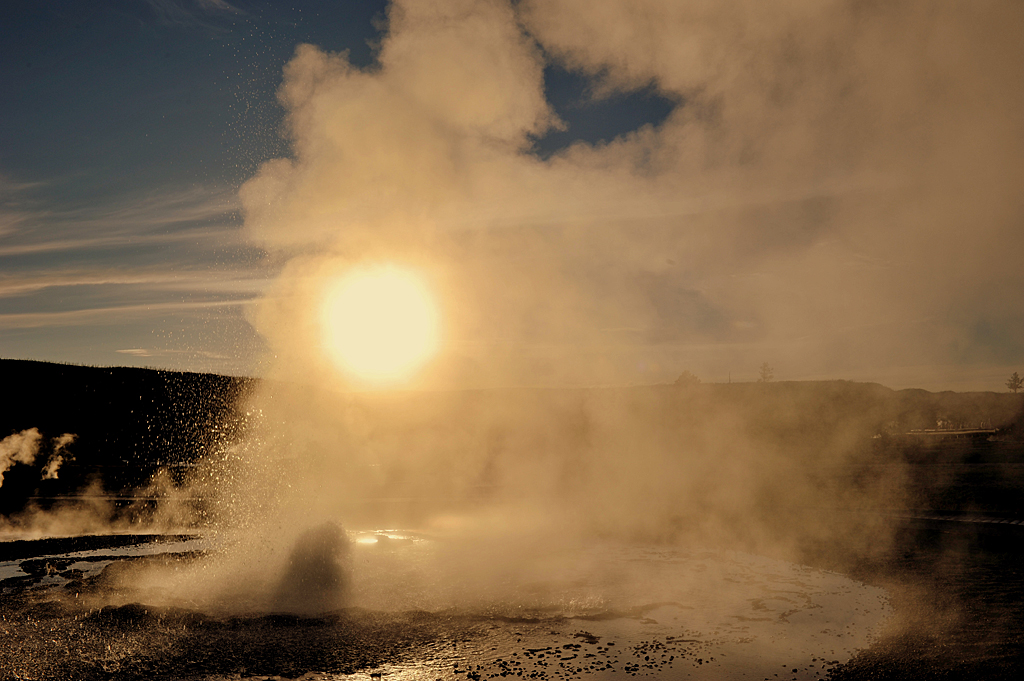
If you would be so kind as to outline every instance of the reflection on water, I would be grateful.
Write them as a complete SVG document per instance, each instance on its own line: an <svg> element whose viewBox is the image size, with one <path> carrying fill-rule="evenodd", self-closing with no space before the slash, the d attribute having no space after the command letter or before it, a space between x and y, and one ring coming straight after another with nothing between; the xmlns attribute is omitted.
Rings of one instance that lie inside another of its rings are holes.
<svg viewBox="0 0 1024 681"><path fill-rule="evenodd" d="M58 553L46 550L26 551L28 560L0 560L0 583L11 578L23 578L36 572L35 565L44 565L44 571L51 575L67 569L80 570L83 576L96 576L105 567L118 559L169 554L187 554L209 551L214 544L208 539L199 536L173 535L165 537L156 537L152 540L121 546L115 546ZM20 541L21 544L31 544L34 542ZM110 535L110 537L120 537L125 535ZM58 566L64 566L59 570L54 570ZM50 569L46 570L45 565L50 565Z"/></svg>
<svg viewBox="0 0 1024 681"><path fill-rule="evenodd" d="M216 542L199 538L30 558L2 565L8 572L14 563L35 582L4 581L6 622L9 642L2 659L39 678L58 678L60 669L90 670L96 664L130 678L185 671L197 679L252 678L282 673L291 679L314 671L318 678L469 679L509 676L536 678L621 678L646 675L656 678L820 678L826 670L866 645L891 613L885 592L841 575L749 554L616 544L551 546L529 563L518 562L503 572L483 546L399 530L352 531L341 557L349 572L347 607L323 602L329 612L316 617L254 614L228 617L147 604L147 590L131 593L123 583L107 602L140 604L97 610L117 568L178 560L200 566L218 554ZM40 633L29 624L44 609L48 640L63 641L61 651L45 649ZM455 562L483 560L483 571L452 572ZM312 541L305 549L320 558L326 544ZM36 646L36 659L15 652Z"/></svg>
<svg viewBox="0 0 1024 681"><path fill-rule="evenodd" d="M383 535L357 534L353 580L353 605L389 609L399 604L431 611L454 602L480 620L474 637L426 646L415 661L379 670L390 678L466 678L514 675L518 676L612 678L647 674L659 678L759 676L812 679L866 645L891 613L885 592L838 574L744 553L616 545L573 547L548 555L532 576L520 574L521 581L502 590L500 601L490 601L477 583L444 584L439 544L417 535L389 532Z"/></svg>

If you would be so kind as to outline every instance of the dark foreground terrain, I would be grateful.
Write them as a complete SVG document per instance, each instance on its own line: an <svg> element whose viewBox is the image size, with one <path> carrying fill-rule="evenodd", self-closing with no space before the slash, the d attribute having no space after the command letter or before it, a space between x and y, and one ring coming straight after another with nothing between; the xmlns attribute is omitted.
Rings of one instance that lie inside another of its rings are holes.
<svg viewBox="0 0 1024 681"><path fill-rule="evenodd" d="M904 538L892 553L881 560L867 561L849 572L863 581L884 586L889 591L896 614L894 624L876 643L830 673L829 678L846 680L879 679L972 679L983 680L1024 678L1024 526L942 520L908 521Z"/></svg>
<svg viewBox="0 0 1024 681"><path fill-rule="evenodd" d="M0 558L20 561L27 576L3 581L0 602L0 679L196 679L254 677L297 678L313 671L337 675L387 673L394 665L427 658L444 660L443 678L470 679L522 676L553 679L583 678L614 667L625 674L650 678L684 678L685 669L699 679L701 647L693 642L653 639L627 649L622 642L590 635L587 620L528 620L512 625L517 630L559 628L561 637L551 636L547 650L522 649L520 658L478 671L473 642L484 640L496 626L509 627L508 620L454 612L380 612L349 608L314 617L281 614L223 617L187 609L148 606L144 604L102 605L117 596L120 577L148 563L183 564L203 558L201 552L171 552L143 558L116 559L91 577L69 568L71 561L34 558L34 553L92 549L98 562L112 560L101 552L136 542L171 542L188 537L115 537L72 540L10 543ZM885 555L855 556L836 551L848 565L845 571L859 580L886 588L896 614L875 642L843 665L817 658L814 677L841 680L892 679L939 679L1016 680L1024 677L1024 526L986 517L936 514L904 520L898 540ZM810 668L786 669L777 678L810 678ZM519 659L535 664L525 676ZM642 620L646 613L640 612L622 615ZM545 652L553 662L540 667Z"/></svg>
<svg viewBox="0 0 1024 681"><path fill-rule="evenodd" d="M48 509L65 497L87 491L117 496L145 486L159 469L167 470L172 478L179 478L199 457L232 438L245 419L236 408L252 380L234 377L132 368L102 368L0 358L0 381L8 395L0 414L0 439L34 428L42 436L40 452L31 463L23 461L6 469L0 490L0 519L15 514L29 506ZM41 475L54 438L66 433L75 437L63 450L63 462L54 478Z"/></svg>
<svg viewBox="0 0 1024 681"><path fill-rule="evenodd" d="M571 483L608 438L602 415L626 413L648 437L644 448L663 447L667 457L689 446L695 454L673 470L700 473L699 483L677 496L702 500L695 506L663 509L681 516L680 528L698 527L701 515L717 514L721 526L742 538L742 528L754 525L804 549L803 562L886 588L896 615L873 644L842 665L814 659L815 668L780 669L777 678L889 679L1024 679L1024 457L1020 395L894 392L876 384L827 383L640 388L611 391L487 394L411 397L367 411L367 437L393 440L396 457L413 441L444 442L462 436L468 453L461 466L485 459L472 490L495 489L493 472L528 455L542 460ZM492 623L485 618L449 612L384 613L345 608L317 618L283 614L223 617L188 609L155 608L119 597L117 579L148 561L182 565L202 558L201 551L169 549L150 557L124 557L128 544L181 541L185 537L112 536L0 542L0 563L20 564L23 573L0 582L0 679L172 679L277 676L295 678L309 672L368 674L427 654L451 660L444 678L483 678L462 646L480 638ZM97 484L107 493L131 498L157 470L187 470L203 453L245 426L236 406L251 383L233 378L0 361L6 381L32 387L2 418L2 436L36 427L50 438L69 431L78 435L58 479L43 479L44 455L36 463L11 466L0 493L0 519L10 518L14 528L26 506L44 509ZM588 677L601 659L629 675L663 678L671 656L687 659L687 673L707 668L694 645L655 639L623 656L607 641L590 638L583 623L559 643L561 671L534 666L533 678ZM699 493L729 483L728 454L738 451L730 437L755 453L740 466L759 482L753 503L729 526L727 511ZM919 433L942 423L944 428L996 430L996 441ZM509 664L490 674L523 677L523 667ZM59 556L76 551L91 551L88 560L72 562ZM818 516L837 517L848 514L830 530ZM685 535L653 536L656 541L685 541ZM670 459L651 457L653 471ZM522 651L539 659L553 651ZM784 463L790 474L771 476ZM528 420L533 431L516 427Z"/></svg>

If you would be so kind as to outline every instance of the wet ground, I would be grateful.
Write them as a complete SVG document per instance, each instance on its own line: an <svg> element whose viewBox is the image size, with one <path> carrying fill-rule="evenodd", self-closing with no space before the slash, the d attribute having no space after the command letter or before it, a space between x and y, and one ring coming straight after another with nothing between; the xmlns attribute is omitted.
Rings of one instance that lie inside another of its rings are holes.
<svg viewBox="0 0 1024 681"><path fill-rule="evenodd" d="M116 536L16 542L0 546L0 570L6 578L0 581L0 679L95 679L210 678L217 675L299 677L311 669L329 669L346 674L401 659L404 651L429 643L440 627L448 627L443 617L415 613L387 615L352 609L322 617L306 618L285 614L217 618L193 609L141 604L105 605L123 595L123 585L135 570L190 568L209 557L198 537L180 536Z"/></svg>
<svg viewBox="0 0 1024 681"><path fill-rule="evenodd" d="M352 607L314 618L291 615L214 616L184 608L139 605L102 606L126 572L153 563L190 565L204 557L195 540L187 537L77 539L75 544L49 542L8 544L0 567L7 567L0 604L0 679L180 679L299 678L477 679L507 677L543 679L599 678L940 679L1024 679L1024 528L1016 525L928 519L908 522L899 552L856 568L854 577L885 588L893 614L871 642L858 639L850 649L835 649L842 638L826 636L812 645L785 646L783 628L821 615L829 597L844 597L839 582L820 581L819 571L777 571L771 578L750 581L738 600L749 603L746 613L721 618L694 617L708 607L695 601L648 603L629 611L593 611L575 614L531 612L521 617L483 612L413 610L401 612ZM775 603L752 597L768 583L780 587ZM775 673L763 674L766 654L779 656ZM753 637L772 644L766 647L751 646ZM720 558L703 557L705 566L717 565ZM699 557L687 556L689 569L699 564ZM21 566L21 576L10 575L12 565Z"/></svg>
<svg viewBox="0 0 1024 681"><path fill-rule="evenodd" d="M394 535L380 546L357 538L353 558L352 606L317 616L285 614L214 614L198 609L129 602L135 595L126 589L136 570L191 570L214 554L200 539L180 536L137 538L111 537L108 549L98 537L67 543L40 542L34 556L31 542L8 545L0 567L9 576L1 582L0 667L10 679L199 679L304 678L475 679L512 677L537 679L616 678L821 678L868 643L871 633L892 614L885 592L834 573L736 552L686 551L664 547L606 546L551 557L585 567L576 572L558 570L558 580L527 580L496 603L474 597L455 607L439 608L442 602L459 603L458 591L472 592L470 584L457 584L452 594L438 593L431 573L433 542ZM418 582L389 569L388 564L415 564ZM386 608L392 602L426 605L425 609Z"/></svg>
<svg viewBox="0 0 1024 681"><path fill-rule="evenodd" d="M951 519L910 521L900 546L883 561L866 562L853 574L867 581L884 586L890 594L896 615L889 632L848 662L833 670L830 678L846 681L870 679L946 679L1007 680L1024 678L1024 526L1010 524Z"/></svg>
<svg viewBox="0 0 1024 681"><path fill-rule="evenodd" d="M896 614L891 632L832 673L832 678L846 680L875 679L1024 679L1024 445L1012 441L925 448L916 453L906 469L911 500L919 511L904 514L895 544L883 556L872 558L852 556L843 569L850 575L888 589Z"/></svg>

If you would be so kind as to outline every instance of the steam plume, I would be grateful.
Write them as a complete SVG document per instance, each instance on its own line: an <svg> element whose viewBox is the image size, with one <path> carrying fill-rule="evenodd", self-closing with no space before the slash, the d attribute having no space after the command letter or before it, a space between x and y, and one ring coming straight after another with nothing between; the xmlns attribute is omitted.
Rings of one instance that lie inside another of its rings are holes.
<svg viewBox="0 0 1024 681"><path fill-rule="evenodd" d="M5 473L15 464L33 465L39 453L43 437L37 428L31 428L11 435L0 441L0 487L2 487ZM50 446L51 451L50 456L42 470L42 479L56 479L58 471L64 460L64 449L76 439L76 435L69 433L65 433L52 439Z"/></svg>
<svg viewBox="0 0 1024 681"><path fill-rule="evenodd" d="M70 433L66 433L53 440L53 451L47 463L43 468L42 479L57 479L59 469L64 462L63 450L76 439L76 435Z"/></svg>
<svg viewBox="0 0 1024 681"><path fill-rule="evenodd" d="M0 487L3 483L4 475L14 464L19 463L30 465L34 463L42 437L37 428L32 428L11 435L0 441Z"/></svg>
<svg viewBox="0 0 1024 681"><path fill-rule="evenodd" d="M283 375L317 377L330 371L311 344L321 280L357 260L401 261L423 270L444 302L447 348L421 382L433 386L671 380L682 364L713 380L770 358L781 376L885 377L887 370L910 365L1001 364L1021 355L1023 334L995 334L994 328L1024 329L1015 293L1024 283L1008 244L1017 244L1024 151L1024 68L1019 39L1024 13L1019 3L994 1L971 6L910 0L892 3L793 1L779 8L748 0L682 3L658 0L522 2L452 0L438 3L394 2L380 52L380 68L359 70L340 55L303 44L286 68L280 94L295 155L269 162L242 190L248 233L268 249L291 259L272 293L252 315ZM559 123L543 97L545 57L594 77L597 95L651 85L678 105L666 121L597 146L580 143L543 162L530 152L531 138Z"/></svg>

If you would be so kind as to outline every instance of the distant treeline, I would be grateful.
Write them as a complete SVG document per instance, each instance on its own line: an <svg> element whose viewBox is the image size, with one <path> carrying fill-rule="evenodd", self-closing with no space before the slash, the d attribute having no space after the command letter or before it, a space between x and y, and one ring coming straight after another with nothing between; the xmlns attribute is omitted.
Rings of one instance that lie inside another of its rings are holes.
<svg viewBox="0 0 1024 681"><path fill-rule="evenodd" d="M823 381L722 384L712 384L681 389L706 391L704 398L696 397L699 402L716 404L719 408L736 407L746 414L747 422L780 436L803 438L833 432L837 429L855 427L865 436L897 436L914 431L934 429L996 429L1001 437L1014 437L1024 419L1024 396L1012 393L943 391L935 393L920 389L893 390L879 384L833 380Z"/></svg>

